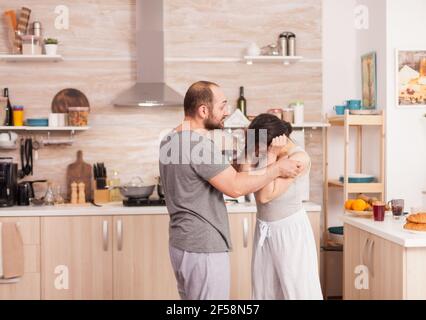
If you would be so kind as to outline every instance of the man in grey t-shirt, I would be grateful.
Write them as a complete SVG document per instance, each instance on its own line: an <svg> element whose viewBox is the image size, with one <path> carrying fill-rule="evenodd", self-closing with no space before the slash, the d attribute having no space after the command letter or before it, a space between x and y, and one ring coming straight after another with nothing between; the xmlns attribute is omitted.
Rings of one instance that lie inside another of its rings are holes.
<svg viewBox="0 0 426 320"><path fill-rule="evenodd" d="M186 94L184 102L185 119L183 123L162 139L160 150L160 173L165 194L167 207L170 215L169 241L171 262L174 270L181 299L198 300L215 299L222 300L229 299L230 277L229 252L231 248L228 219L223 194L236 197L255 192L278 177L295 177L300 173L301 165L295 161L283 159L268 167L262 175L255 175L245 172L238 172L226 161L221 152L207 134L209 130L223 129L225 119L228 115L226 98L218 85L203 80L192 85Z"/></svg>

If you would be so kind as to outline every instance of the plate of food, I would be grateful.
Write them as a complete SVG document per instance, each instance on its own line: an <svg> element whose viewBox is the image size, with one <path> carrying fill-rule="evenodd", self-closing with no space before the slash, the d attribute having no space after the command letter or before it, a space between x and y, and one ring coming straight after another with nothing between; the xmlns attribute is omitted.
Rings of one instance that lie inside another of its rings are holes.
<svg viewBox="0 0 426 320"><path fill-rule="evenodd" d="M418 212L420 213L416 213L409 215L406 219L406 223L403 228L407 231L411 233L419 234L423 234L426 235L426 212Z"/></svg>

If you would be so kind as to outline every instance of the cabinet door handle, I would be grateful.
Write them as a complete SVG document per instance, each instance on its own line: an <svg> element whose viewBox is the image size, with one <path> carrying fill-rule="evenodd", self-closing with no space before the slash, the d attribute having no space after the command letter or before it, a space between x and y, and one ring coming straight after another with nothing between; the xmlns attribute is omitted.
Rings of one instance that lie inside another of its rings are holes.
<svg viewBox="0 0 426 320"><path fill-rule="evenodd" d="M374 276L374 263L373 256L374 242L375 241L371 240L368 250L368 261L369 275L370 273L373 278Z"/></svg>
<svg viewBox="0 0 426 320"><path fill-rule="evenodd" d="M248 233L249 229L248 222L248 218L244 218L243 223L243 242L244 248L247 248L248 246Z"/></svg>
<svg viewBox="0 0 426 320"><path fill-rule="evenodd" d="M369 267L367 262L366 261L365 257L366 253L366 249L369 243L370 240L371 239L367 238L364 244L361 254L361 265L366 265L368 269L368 267Z"/></svg>
<svg viewBox="0 0 426 320"><path fill-rule="evenodd" d="M102 234L103 232L103 249L104 251L108 251L108 242L109 238L108 233L108 221L104 220L106 221L103 221Z"/></svg>
<svg viewBox="0 0 426 320"><path fill-rule="evenodd" d="M6 285L15 284L20 282L21 278L15 278L13 279L0 279L0 285Z"/></svg>
<svg viewBox="0 0 426 320"><path fill-rule="evenodd" d="M117 242L118 251L122 251L123 243L123 227L122 220L118 220L117 223L117 236L118 244Z"/></svg>

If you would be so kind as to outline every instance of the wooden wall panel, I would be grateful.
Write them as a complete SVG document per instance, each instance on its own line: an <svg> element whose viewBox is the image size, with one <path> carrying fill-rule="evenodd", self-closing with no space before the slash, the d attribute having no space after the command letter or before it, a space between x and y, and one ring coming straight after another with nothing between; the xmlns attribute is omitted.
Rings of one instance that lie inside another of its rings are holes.
<svg viewBox="0 0 426 320"><path fill-rule="evenodd" d="M136 77L135 46L135 0L64 0L60 1L48 0L35 1L11 0L1 0L0 12L26 5L31 7L34 19L42 21L46 36L60 38L60 52L67 60L60 63L10 63L0 62L0 88L10 87L12 103L25 105L28 117L39 117L48 115L53 97L60 90L69 87L77 88L85 93L90 101L92 108L90 119L92 129L88 132L78 134L73 147L51 147L40 150L34 178L47 178L65 187L65 171L68 164L74 161L76 151L82 149L88 162L105 162L108 168L119 170L124 183L134 175L139 175L149 182L155 182L154 178L158 173L158 143L161 132L175 126L182 118L182 110L171 108L148 110L114 108L111 102L118 94L132 85ZM286 67L279 64L249 66L239 62L219 63L166 62L166 81L183 95L192 82L202 79L216 81L221 84L232 107L237 99L239 86L245 85L250 114L258 114L272 107L285 107L292 101L297 99L306 101L306 120L319 120L321 116L322 88L321 38L321 1L317 0L234 0L230 1L224 0L164 0L165 48L165 57L240 57L249 42L255 42L262 46L274 42L281 31L294 31L297 35L297 52L310 60ZM322 164L320 131L307 130L307 148L314 160L313 168L320 169ZM70 30L56 30L54 26L54 8L58 5L67 5L70 10ZM321 202L322 176L315 173L312 177L313 200ZM7 52L4 25L0 24L0 52ZM0 154L18 157L17 152L1 150Z"/></svg>

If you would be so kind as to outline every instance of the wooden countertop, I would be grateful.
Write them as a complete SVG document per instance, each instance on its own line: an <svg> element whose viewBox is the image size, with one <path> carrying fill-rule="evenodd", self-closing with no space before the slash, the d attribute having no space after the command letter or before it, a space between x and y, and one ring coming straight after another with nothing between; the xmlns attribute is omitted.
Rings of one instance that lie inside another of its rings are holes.
<svg viewBox="0 0 426 320"><path fill-rule="evenodd" d="M34 217L57 216L88 216L111 215L134 215L157 214L168 214L167 208L164 206L140 207L124 207L121 202L105 204L101 207L97 207L90 204L86 205L68 205L46 206L15 207L5 208L0 208L0 217ZM228 204L227 209L229 214L238 213L253 213L257 212L256 205L251 203L244 203L242 204ZM321 206L308 202L304 204L306 212L316 212L321 211Z"/></svg>

